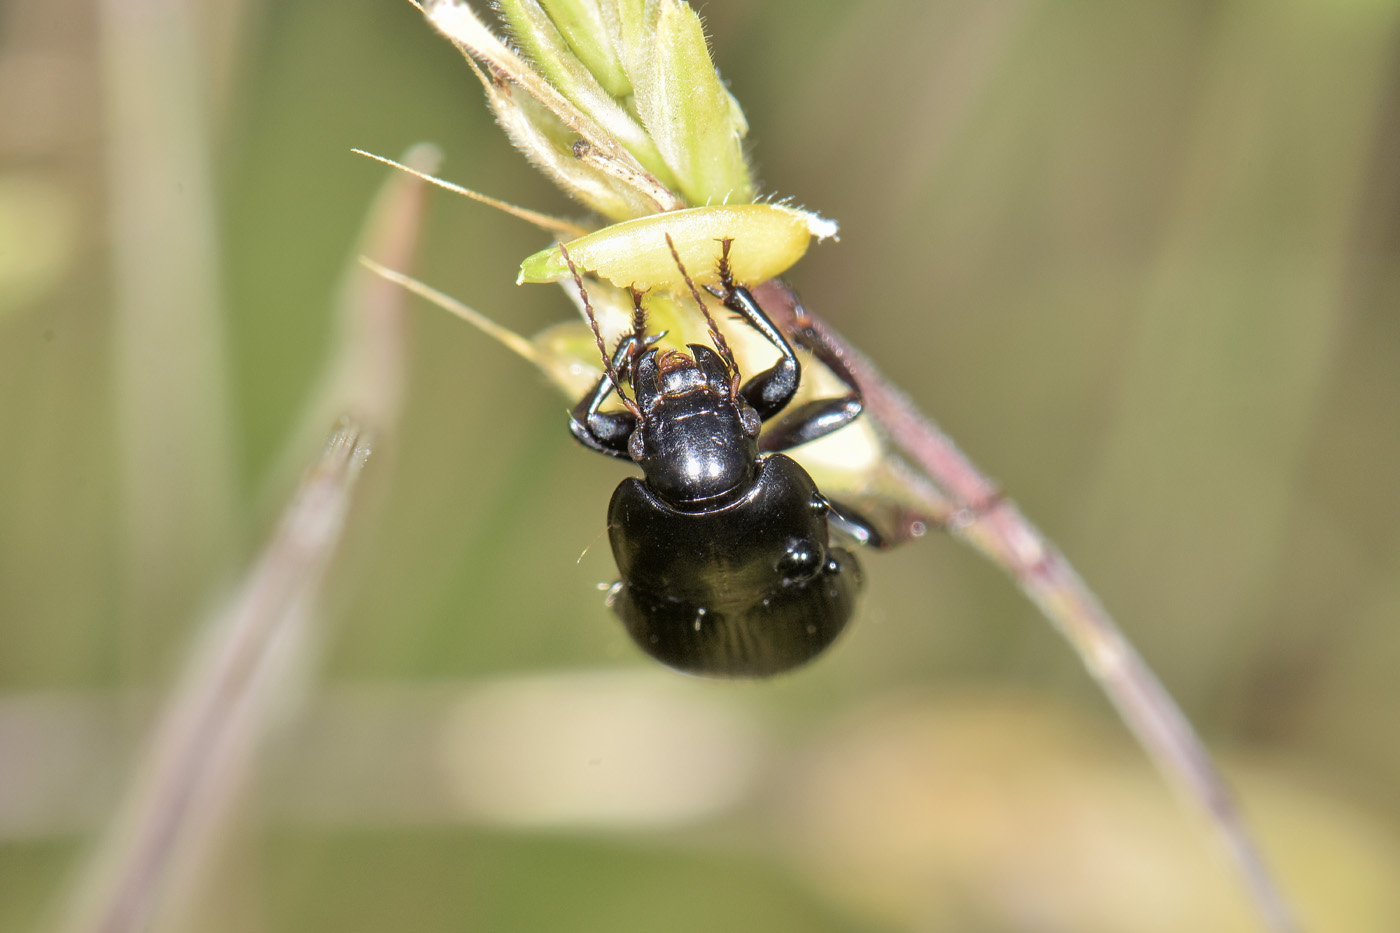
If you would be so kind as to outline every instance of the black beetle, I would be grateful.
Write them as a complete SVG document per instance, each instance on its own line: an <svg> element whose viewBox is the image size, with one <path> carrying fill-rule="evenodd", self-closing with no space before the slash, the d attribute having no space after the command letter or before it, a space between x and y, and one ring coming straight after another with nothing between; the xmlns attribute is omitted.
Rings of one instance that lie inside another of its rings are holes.
<svg viewBox="0 0 1400 933"><path fill-rule="evenodd" d="M809 661L840 635L851 615L863 576L851 553L828 542L832 523L856 543L879 544L877 532L847 509L832 509L802 465L779 452L838 430L861 414L857 383L836 354L808 329L791 335L843 379L850 391L842 397L809 401L777 421L759 444L760 427L787 407L800 385L801 367L791 345L745 287L732 281L728 265L729 241L723 241L719 288L712 290L725 306L778 348L780 360L742 385L733 356L693 284L691 290L707 319L715 348L690 343L690 353L651 346L663 335L647 336L640 294L634 294L634 325L609 358L598 335L606 372L571 412L572 435L592 450L638 463L645 478L626 478L614 492L608 511L608 532L620 577L608 600L640 648L669 667L696 674L725 677L768 677ZM596 336L599 332L580 277L565 252ZM614 391L626 410L599 410ZM618 387L629 382L633 399Z"/></svg>

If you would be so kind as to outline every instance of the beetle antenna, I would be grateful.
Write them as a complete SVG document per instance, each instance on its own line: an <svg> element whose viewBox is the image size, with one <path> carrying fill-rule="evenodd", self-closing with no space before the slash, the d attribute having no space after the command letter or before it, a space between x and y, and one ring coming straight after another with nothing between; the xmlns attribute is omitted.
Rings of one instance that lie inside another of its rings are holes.
<svg viewBox="0 0 1400 933"><path fill-rule="evenodd" d="M604 371L619 399L629 411L640 419L642 415L639 406L624 394L620 377L611 357L608 353L597 319L581 275L564 244L560 242L558 246L582 299L585 315L593 333L603 363Z"/></svg>
<svg viewBox="0 0 1400 933"><path fill-rule="evenodd" d="M687 272L669 233L665 237L676 265L705 319L715 347L731 372L731 397L736 396L740 380L739 370L732 353L702 297L700 292Z"/></svg>
<svg viewBox="0 0 1400 933"><path fill-rule="evenodd" d="M632 322L632 335L636 341L641 342L645 341L647 319L646 312L643 306L644 291L634 287L630 289L634 306Z"/></svg>
<svg viewBox="0 0 1400 933"><path fill-rule="evenodd" d="M630 289L634 306L632 322L632 347L629 356L629 376L635 381L637 363L641 354L641 350L647 346L647 315L643 305L643 299L645 292L634 287Z"/></svg>

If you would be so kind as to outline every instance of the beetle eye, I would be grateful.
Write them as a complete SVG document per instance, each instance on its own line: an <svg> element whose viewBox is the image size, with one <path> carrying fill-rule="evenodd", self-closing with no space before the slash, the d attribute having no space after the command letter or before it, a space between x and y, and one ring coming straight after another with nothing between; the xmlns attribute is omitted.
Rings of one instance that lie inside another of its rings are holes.
<svg viewBox="0 0 1400 933"><path fill-rule="evenodd" d="M642 425L640 425L632 433L629 438L628 445L628 454L634 462L641 462L644 456L645 451Z"/></svg>
<svg viewBox="0 0 1400 933"><path fill-rule="evenodd" d="M739 409L741 425L746 435L750 437L755 437L759 434L762 424L761 418L753 408L743 404Z"/></svg>

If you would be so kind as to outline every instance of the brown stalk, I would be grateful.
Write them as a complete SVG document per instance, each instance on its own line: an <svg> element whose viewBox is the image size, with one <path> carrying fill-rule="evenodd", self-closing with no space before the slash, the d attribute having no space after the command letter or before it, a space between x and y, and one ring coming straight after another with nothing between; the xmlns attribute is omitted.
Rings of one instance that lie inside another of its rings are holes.
<svg viewBox="0 0 1400 933"><path fill-rule="evenodd" d="M952 502L952 515L928 514L929 524L941 524L1003 569L1071 645L1157 767L1187 804L1203 813L1234 862L1266 928L1274 933L1296 933L1299 927L1273 879L1220 771L1182 711L1065 557L932 422L865 357L826 324L808 313L792 290L777 280L754 288L755 296L782 330L789 332L808 326L831 345L856 379L862 392L866 414L875 419L891 440Z"/></svg>

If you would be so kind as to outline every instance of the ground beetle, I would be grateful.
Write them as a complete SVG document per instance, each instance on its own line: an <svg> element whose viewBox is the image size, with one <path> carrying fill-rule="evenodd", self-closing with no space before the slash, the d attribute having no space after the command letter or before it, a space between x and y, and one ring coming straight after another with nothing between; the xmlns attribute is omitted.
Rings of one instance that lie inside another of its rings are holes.
<svg viewBox="0 0 1400 933"><path fill-rule="evenodd" d="M800 387L801 367L791 345L745 287L731 279L728 241L724 241L715 297L780 351L776 364L742 384L732 353L693 283L675 259L708 323L714 347L690 343L689 352L652 346L664 335L647 335L641 295L634 292L634 327L608 356L577 270L564 250L603 356L605 372L571 412L572 435L591 450L638 463L645 477L625 479L616 489L608 511L608 532L620 576L608 600L639 647L662 663L689 673L722 677L766 677L811 660L835 639L848 622L863 578L856 560L846 549L829 545L830 525L858 544L879 544L878 533L848 509L828 503L801 465L779 452L826 435L856 419L863 406L856 382L837 354L813 331L802 329L790 335L847 383L847 395L804 403L775 423L759 443L760 426L783 411ZM600 410L613 392L625 409ZM631 399L619 386L630 384Z"/></svg>

